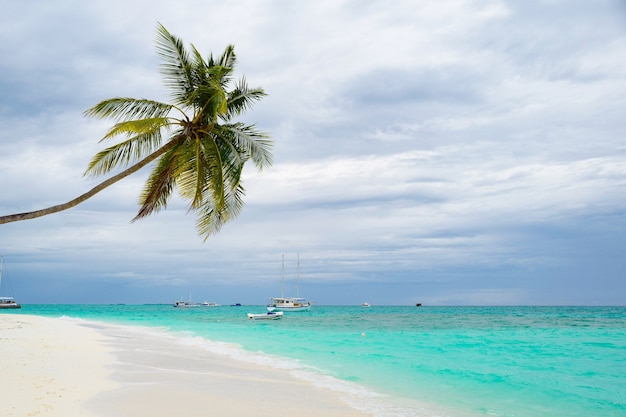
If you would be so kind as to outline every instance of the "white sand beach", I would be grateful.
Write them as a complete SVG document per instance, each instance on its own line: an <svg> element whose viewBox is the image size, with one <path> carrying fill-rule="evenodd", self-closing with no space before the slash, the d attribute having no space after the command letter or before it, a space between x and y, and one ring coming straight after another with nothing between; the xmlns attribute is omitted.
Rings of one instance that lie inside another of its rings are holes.
<svg viewBox="0 0 626 417"><path fill-rule="evenodd" d="M192 417L201 416L274 417L278 415L297 415L301 417L364 417L368 415L351 408L337 392L316 386L296 378L287 371L246 363L208 351L198 346L177 343L175 339L131 330L127 328L53 318L3 313L0 317L0 388L3 416L113 417L147 417L177 415Z"/></svg>
<svg viewBox="0 0 626 417"><path fill-rule="evenodd" d="M0 403L2 415L14 417L39 416L75 416L96 417L100 415L84 408L85 402L98 393L114 389L120 385L110 380L111 366L115 361L111 348L104 344L103 337L96 331L67 320L24 315L2 314L0 318Z"/></svg>

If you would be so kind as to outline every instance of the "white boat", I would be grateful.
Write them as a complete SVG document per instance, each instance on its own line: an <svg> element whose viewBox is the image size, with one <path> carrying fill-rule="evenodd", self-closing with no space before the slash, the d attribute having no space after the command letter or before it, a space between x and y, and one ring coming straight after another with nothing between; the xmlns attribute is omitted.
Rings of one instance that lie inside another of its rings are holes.
<svg viewBox="0 0 626 417"><path fill-rule="evenodd" d="M361 304L361 307L370 307L370 304L367 302L365 302Z"/></svg>
<svg viewBox="0 0 626 417"><path fill-rule="evenodd" d="M181 308L189 308L200 307L201 305L197 303L190 301L186 301L180 300L182 301L175 301L173 304L174 307Z"/></svg>
<svg viewBox="0 0 626 417"><path fill-rule="evenodd" d="M299 256L298 254L297 275L298 284L296 297L284 297L284 254L283 258L281 274L281 296L277 297L271 298L268 307L275 309L277 311L287 311L291 312L306 311L310 311L312 303L304 298L299 297Z"/></svg>
<svg viewBox="0 0 626 417"><path fill-rule="evenodd" d="M174 301L173 306L179 308L192 308L201 307L202 305L203 304L192 301L192 296L190 291L189 298L187 301L183 300L183 299L182 295L180 301Z"/></svg>
<svg viewBox="0 0 626 417"><path fill-rule="evenodd" d="M1 296L0 297L0 309L16 309L21 308L21 305L17 303L15 299L13 297Z"/></svg>
<svg viewBox="0 0 626 417"><path fill-rule="evenodd" d="M201 304L191 301L191 297L190 300L186 301L182 300L176 301L173 304L174 307L181 308L192 308L199 307L202 305Z"/></svg>
<svg viewBox="0 0 626 417"><path fill-rule="evenodd" d="M309 311L311 308L311 303L304 298L292 297L277 297L271 299L269 306L273 307L279 311Z"/></svg>
<svg viewBox="0 0 626 417"><path fill-rule="evenodd" d="M276 320L282 318L283 314L283 312L282 311L278 311L268 310L268 312L263 314L258 314L248 313L247 315L248 319L255 320Z"/></svg>
<svg viewBox="0 0 626 417"><path fill-rule="evenodd" d="M0 309L14 309L21 308L21 305L18 303L16 301L13 297L5 296L0 296ZM2 275L3 263L3 257L4 256L0 255L0 290L1 288Z"/></svg>
<svg viewBox="0 0 626 417"><path fill-rule="evenodd" d="M206 301L202 303L203 308L204 307L219 307L220 305L220 304L212 302L208 302Z"/></svg>

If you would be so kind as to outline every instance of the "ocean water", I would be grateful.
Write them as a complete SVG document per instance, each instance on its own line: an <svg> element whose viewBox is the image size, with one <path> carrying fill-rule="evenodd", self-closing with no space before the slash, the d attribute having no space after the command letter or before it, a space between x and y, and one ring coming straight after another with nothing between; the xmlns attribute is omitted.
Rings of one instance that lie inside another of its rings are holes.
<svg viewBox="0 0 626 417"><path fill-rule="evenodd" d="M17 313L71 318L134 326L140 331L175 333L181 342L197 344L208 350L246 361L287 369L298 377L337 391L355 408L373 413L377 417L419 416L462 417L485 416L508 417L563 417L626 416L626 307L472 307L314 306L310 312L286 313L282 320L262 322L247 320L246 312L263 313L264 306L230 306L178 309L168 305L26 305Z"/></svg>

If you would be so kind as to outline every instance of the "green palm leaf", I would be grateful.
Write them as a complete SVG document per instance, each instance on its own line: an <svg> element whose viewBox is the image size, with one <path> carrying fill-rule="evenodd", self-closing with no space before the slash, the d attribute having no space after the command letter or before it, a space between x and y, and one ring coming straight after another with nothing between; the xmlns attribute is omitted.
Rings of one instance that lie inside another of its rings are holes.
<svg viewBox="0 0 626 417"><path fill-rule="evenodd" d="M92 117L102 119L108 118L123 121L135 120L143 118L159 118L167 116L174 106L170 104L163 103L151 100L130 98L122 97L118 97L102 101L95 106L85 111L83 114L88 117Z"/></svg>

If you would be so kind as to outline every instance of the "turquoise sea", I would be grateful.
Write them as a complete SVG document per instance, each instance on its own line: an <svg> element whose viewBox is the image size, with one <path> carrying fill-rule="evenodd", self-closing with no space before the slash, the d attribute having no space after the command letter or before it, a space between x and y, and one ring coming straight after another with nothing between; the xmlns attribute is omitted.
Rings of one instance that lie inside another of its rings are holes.
<svg viewBox="0 0 626 417"><path fill-rule="evenodd" d="M143 331L176 333L181 342L199 344L208 350L228 355L234 358L287 369L296 376L339 391L356 408L371 411L378 417L404 416L445 417L486 416L509 417L589 417L626 416L626 307L478 307L316 306L309 312L286 313L282 320L263 322L247 320L246 312L263 313L264 306L230 306L177 309L169 305L26 305L16 313L70 318L134 326Z"/></svg>

